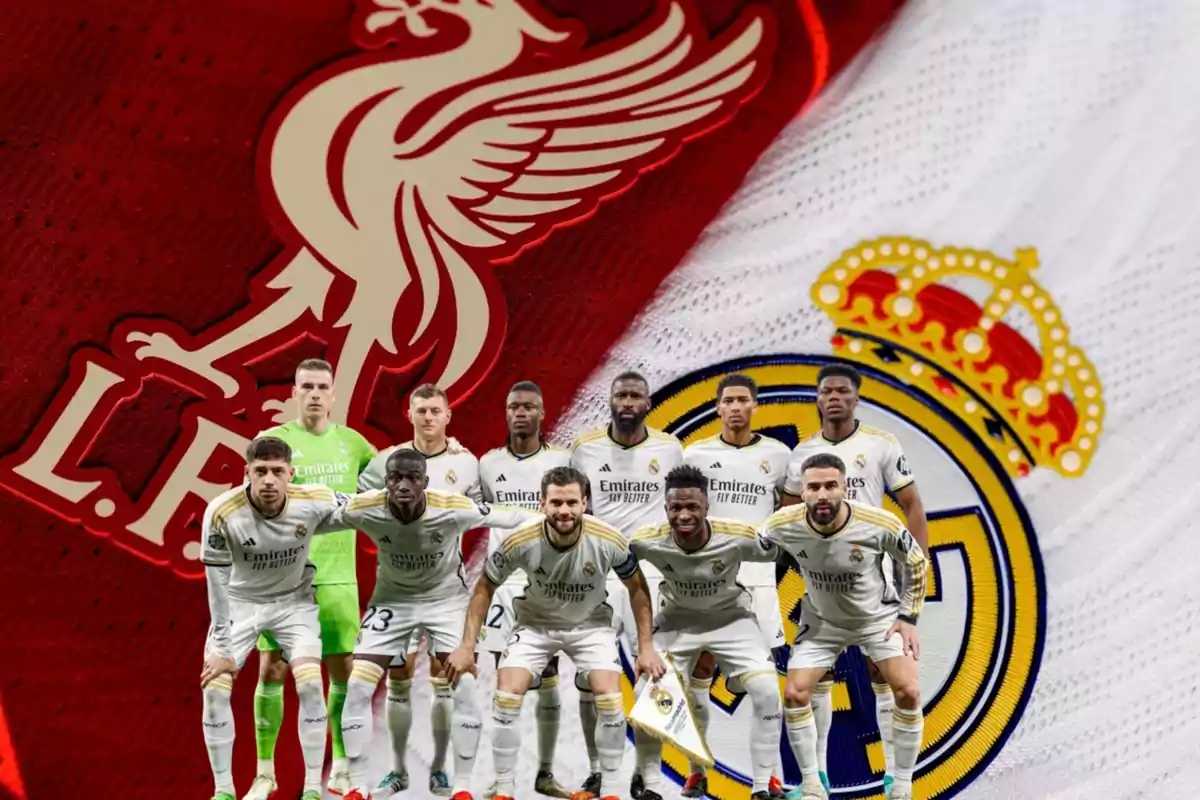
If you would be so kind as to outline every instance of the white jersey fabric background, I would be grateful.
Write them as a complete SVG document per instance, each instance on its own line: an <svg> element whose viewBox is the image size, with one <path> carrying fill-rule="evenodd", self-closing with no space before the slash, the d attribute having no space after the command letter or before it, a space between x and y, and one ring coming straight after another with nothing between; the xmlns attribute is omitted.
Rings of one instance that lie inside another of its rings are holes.
<svg viewBox="0 0 1200 800"><path fill-rule="evenodd" d="M829 352L832 324L808 297L812 280L847 248L880 235L910 235L940 246L982 247L1010 258L1015 247L1036 246L1042 265L1034 277L1050 292L1103 382L1107 411L1104 434L1086 476L1070 481L1040 468L1017 484L1036 528L1047 584L1047 635L1034 693L1014 734L983 774L957 796L977 800L1175 797L1200 783L1200 677L1200 592L1196 561L1200 548L1200 226L1200 3L1188 0L910 0L896 20L772 146L735 196L580 392L554 434L560 444L606 421L608 381L623 368L642 369L656 388L693 370L739 356ZM557 773L564 784L575 787L587 771L569 665L565 665ZM424 796L428 757L428 685L423 667L416 682L410 762L415 796ZM532 698L528 698L517 796L531 796L537 757ZM488 713L476 773L477 793L492 779ZM378 773L388 769L381 701L374 745ZM492 669L483 659L480 684L490 704Z"/></svg>

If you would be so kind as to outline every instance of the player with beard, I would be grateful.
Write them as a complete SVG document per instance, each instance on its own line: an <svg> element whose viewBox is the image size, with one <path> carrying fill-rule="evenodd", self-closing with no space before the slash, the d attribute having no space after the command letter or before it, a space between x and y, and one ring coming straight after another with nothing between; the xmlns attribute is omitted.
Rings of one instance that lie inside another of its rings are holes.
<svg viewBox="0 0 1200 800"><path fill-rule="evenodd" d="M809 456L823 451L838 455L847 469L846 499L883 509L885 493L892 493L902 509L909 529L923 551L928 554L928 529L923 503L899 441L890 433L861 423L856 418L862 379L857 370L845 363L824 366L818 373L817 405L822 425L821 431L800 443L791 454L782 502L784 506L800 502L803 484L800 467ZM884 786L886 795L893 781L892 711L896 702L887 682L868 657L867 663L875 701L876 714L885 762ZM834 675L832 668L815 687L812 704L818 735L818 760L822 782L828 791L830 787L827 766L828 735L832 722L832 693ZM891 574L890 562L885 555L884 568Z"/></svg>
<svg viewBox="0 0 1200 800"><path fill-rule="evenodd" d="M790 451L782 442L755 432L752 424L757 406L757 384L749 375L735 373L724 376L717 385L716 409L722 424L721 434L689 444L684 450L684 463L697 469L709 479L708 501L710 514L716 517L758 526L778 507L779 495L784 483ZM738 581L750 589L754 609L763 632L777 656L786 643L776 581L775 564L746 561L741 564ZM711 711L711 690L716 664L712 654L704 653L698 660L690 680L690 691L698 726L702 734L707 732ZM681 793L685 797L704 797L707 793L707 773L701 765L692 763ZM782 796L782 783L772 775L769 788L773 796Z"/></svg>
<svg viewBox="0 0 1200 800"><path fill-rule="evenodd" d="M234 727L231 698L234 679L261 634L270 633L291 668L300 705L299 736L306 771L302 800L320 800L327 725L321 673L321 625L313 582L316 570L307 558L316 535L345 529L335 517L341 501L347 500L324 485L294 486L291 448L277 437L257 437L246 448L246 484L227 490L208 504L202 520L201 561L205 566L211 619L200 683L203 691L203 730L215 784L214 800L235 800L232 770Z"/></svg>
<svg viewBox="0 0 1200 800"><path fill-rule="evenodd" d="M292 398L299 410L297 420L263 431L259 436L275 436L290 444L296 484L323 484L340 493L354 494L359 476L375 454L375 450L358 432L329 420L335 400L333 367L322 359L306 359L296 367ZM341 735L341 716L360 618L356 565L356 534L352 529L323 536L312 543L308 558L318 570L313 580L320 617L323 657L329 673L328 711L333 760L329 781L329 791L339 795L350 789L349 772ZM279 646L268 633L258 639L260 673L254 699L256 745L258 753L257 775L244 800L266 800L275 790L274 752L284 715L284 680L288 669Z"/></svg>
<svg viewBox="0 0 1200 800"><path fill-rule="evenodd" d="M664 520L665 476L683 461L682 445L676 437L647 427L645 420L651 408L650 392L647 380L636 371L626 371L617 376L611 385L610 398L611 423L606 427L580 436L571 446L571 466L587 476L591 492L589 503L592 514L621 531L628 538L640 527ZM597 750L591 735L595 729L596 709L585 678L577 673L576 684L580 691L580 717L590 761L590 773L582 789L595 795L600 776ZM631 610L621 580L609 577L610 601L617 610L618 634L626 637L635 653L637 647ZM643 570L650 589L651 600L655 602L661 574L648 564ZM635 772L630 788L634 797L639 797L643 778Z"/></svg>
<svg viewBox="0 0 1200 800"><path fill-rule="evenodd" d="M918 679L919 644L915 626L924 602L927 561L922 549L897 516L874 506L845 500L847 474L843 461L834 453L823 452L808 456L797 471L803 505L781 509L763 524L760 537L791 555L800 566L806 584L797 633L789 661L785 701L785 715L788 738L803 775L803 784L798 791L803 800L825 800L829 796L819 777L815 722L811 705L812 690L846 647L858 646L872 659L897 699L893 714L893 769L892 800L913 800L912 775L922 741L923 721ZM883 570L885 554L894 561L897 579L894 587Z"/></svg>
<svg viewBox="0 0 1200 800"><path fill-rule="evenodd" d="M370 795L365 783L369 743L373 729L371 707L377 684L390 664L394 674L405 669L404 658L411 644L423 633L429 641L429 651L443 659L459 645L468 598L461 547L461 534L478 526L514 528L533 515L517 509L488 508L458 494L429 490L424 455L412 449L397 449L386 459L386 490L369 491L356 496L334 516L337 520L366 534L378 548L378 566L375 589L362 621L343 716L343 735L353 786L345 800L366 800ZM455 800L471 800L470 780L482 727L474 677L469 675L457 683L452 694L452 738L457 758L452 790Z"/></svg>
<svg viewBox="0 0 1200 800"><path fill-rule="evenodd" d="M703 653L715 658L733 689L749 694L753 711L753 724L749 741L752 765L752 800L769 800L772 774L778 759L778 741L782 707L776 669L769 642L752 607L754 598L738 579L740 568L750 561L774 565L776 547L759 542L754 525L709 517L709 480L694 466L675 467L666 477L666 523L639 529L629 546L642 564L653 563L665 576L661 585L662 606L654 621L653 644L658 651L672 656L685 675ZM660 800L662 743L653 737L635 730L639 769L646 782L641 800Z"/></svg>
<svg viewBox="0 0 1200 800"><path fill-rule="evenodd" d="M499 665L493 711L493 750L499 800L512 800L515 794L514 775L520 745L519 722L523 695L556 653L563 652L587 678L598 709L596 736L602 776L595 793L607 800L617 800L616 788L624 750L626 723L622 703L617 647L604 577L612 570L627 588L640 644L636 666L638 673L660 678L665 669L651 642L651 604L646 582L624 536L614 528L587 514L587 478L568 466L547 471L541 486L543 518L518 528L489 553L483 577L478 581L470 605L460 647L447 660L447 674L452 680L475 671L471 642L478 636L496 588L504 583L513 570L522 569L529 578L523 597L516 602L516 624ZM591 793L577 792L575 798L592 797Z"/></svg>
<svg viewBox="0 0 1200 800"><path fill-rule="evenodd" d="M358 485L360 491L384 489L387 458L396 450L410 448L425 456L430 488L439 491L461 493L477 501L482 500L478 480L478 459L446 433L452 414L445 391L432 384L422 384L410 394L408 416L413 428L413 440L382 450L362 473ZM412 641L414 650L395 663L387 684L387 720L393 747L393 768L381 781L378 787L395 793L407 788L406 746L412 724L411 693L411 673L416 664L418 641ZM431 656L430 672L433 695L430 712L434 748L428 789L436 796L447 796L451 793L450 779L444 767L450 743L453 695L436 658Z"/></svg>
<svg viewBox="0 0 1200 800"><path fill-rule="evenodd" d="M479 467L481 491L486 502L540 511L541 478L550 469L568 465L570 457L566 450L546 443L542 437L541 426L545 415L541 389L534 383L522 380L511 387L506 400L506 419L509 435L505 446L491 450L481 458ZM535 791L551 797L567 798L571 794L554 779L553 765L560 723L561 707L558 685L558 659L555 655L532 686L537 690L536 719L540 762L535 784ZM492 653L497 664L507 645L514 621L514 599L522 595L528 578L522 570L514 570L505 583L496 589L476 650ZM493 529L490 534L491 546L495 546L512 531Z"/></svg>

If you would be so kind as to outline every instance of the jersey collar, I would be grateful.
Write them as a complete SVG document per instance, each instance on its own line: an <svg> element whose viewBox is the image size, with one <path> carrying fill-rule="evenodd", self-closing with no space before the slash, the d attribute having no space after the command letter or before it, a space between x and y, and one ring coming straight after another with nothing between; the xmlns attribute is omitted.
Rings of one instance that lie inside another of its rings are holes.
<svg viewBox="0 0 1200 800"><path fill-rule="evenodd" d="M619 447L626 450L630 450L638 447L650 440L650 431L648 427L646 427L646 435L644 439L631 445L626 445L622 444L615 439L613 435L613 427L611 422L606 429L606 433L611 442Z"/></svg>
<svg viewBox="0 0 1200 800"><path fill-rule="evenodd" d="M847 508L848 512L845 522L835 530L828 532L818 531L812 524L808 517L807 510L805 516L805 521L812 532L823 539L832 539L844 532L854 517L854 508L847 501L843 501Z"/></svg>
<svg viewBox="0 0 1200 800"><path fill-rule="evenodd" d="M254 514L265 520L273 520L282 517L287 510L290 498L286 486L284 493L285 499L280 511L273 515L269 516L262 513L257 507L252 499L250 491L250 486L248 483L244 489L245 496Z"/></svg>
<svg viewBox="0 0 1200 800"><path fill-rule="evenodd" d="M537 449L531 453L523 455L515 453L511 446L511 437L506 441L505 448L517 461L523 461L535 457L544 451L548 449L549 446L544 439L539 438L539 445Z"/></svg>
<svg viewBox="0 0 1200 800"><path fill-rule="evenodd" d="M744 445L739 445L731 443L724 439L723 433L718 435L718 439L722 445L734 449L744 449L752 447L758 444L762 441L762 434L754 433L750 441Z"/></svg>
<svg viewBox="0 0 1200 800"><path fill-rule="evenodd" d="M831 445L837 445L849 440L859 432L862 423L856 418L853 431L849 435L838 441L834 441L829 439L824 436L823 429L819 435L824 442Z"/></svg>

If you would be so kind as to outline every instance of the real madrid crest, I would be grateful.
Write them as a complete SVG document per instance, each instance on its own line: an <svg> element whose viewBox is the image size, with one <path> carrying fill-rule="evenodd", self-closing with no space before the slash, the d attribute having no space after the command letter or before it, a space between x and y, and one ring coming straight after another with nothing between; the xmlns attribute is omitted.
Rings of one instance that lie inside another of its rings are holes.
<svg viewBox="0 0 1200 800"><path fill-rule="evenodd" d="M657 458L652 458L648 466L649 472L652 474L658 474L660 470L660 466L659 462Z"/></svg>
<svg viewBox="0 0 1200 800"><path fill-rule="evenodd" d="M298 524L295 529L295 534L297 539L303 539L307 535L308 531L307 527L302 524Z"/></svg>
<svg viewBox="0 0 1200 800"><path fill-rule="evenodd" d="M854 545L849 556L850 561L855 564L861 564L865 558L862 550L858 545Z"/></svg>
<svg viewBox="0 0 1200 800"><path fill-rule="evenodd" d="M437 531L433 531L431 535L431 539L434 543L439 545L443 543L444 537L442 533Z"/></svg>
<svg viewBox="0 0 1200 800"><path fill-rule="evenodd" d="M715 559L712 563L712 570L714 574L720 574L726 569L726 565L719 559Z"/></svg>
<svg viewBox="0 0 1200 800"><path fill-rule="evenodd" d="M669 715L674 707L675 702L670 692L665 688L658 684L654 684L650 690L650 695L654 703L656 709L663 715Z"/></svg>
<svg viewBox="0 0 1200 800"><path fill-rule="evenodd" d="M445 474L445 479L447 483L452 485L457 483L457 476L454 470L448 470Z"/></svg>
<svg viewBox="0 0 1200 800"><path fill-rule="evenodd" d="M759 468L761 473L765 475L770 474L771 467L769 461L764 459L760 461Z"/></svg>
<svg viewBox="0 0 1200 800"><path fill-rule="evenodd" d="M867 458L865 454L860 453L855 456L854 463L856 467L861 470L866 468L867 464Z"/></svg>
<svg viewBox="0 0 1200 800"><path fill-rule="evenodd" d="M584 564L583 568L583 572L588 576L592 576L596 573L597 569L593 562L589 561Z"/></svg>

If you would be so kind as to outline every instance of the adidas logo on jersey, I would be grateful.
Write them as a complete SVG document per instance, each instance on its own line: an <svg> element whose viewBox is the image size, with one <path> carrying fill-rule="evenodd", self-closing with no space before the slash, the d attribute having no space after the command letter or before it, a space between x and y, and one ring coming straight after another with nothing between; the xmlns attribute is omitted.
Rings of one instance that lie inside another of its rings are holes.
<svg viewBox="0 0 1200 800"><path fill-rule="evenodd" d="M297 449L292 451L292 456L295 458L303 458L304 454L300 451Z"/></svg>
<svg viewBox="0 0 1200 800"><path fill-rule="evenodd" d="M391 540L390 537L385 535L386 536L381 537L380 541L383 543L391 544Z"/></svg>
<svg viewBox="0 0 1200 800"><path fill-rule="evenodd" d="M612 472L610 465L606 463L601 467L599 471L602 472Z"/></svg>
<svg viewBox="0 0 1200 800"><path fill-rule="evenodd" d="M496 483L505 482L507 480L505 475L502 474L497 477L495 481Z"/></svg>
<svg viewBox="0 0 1200 800"><path fill-rule="evenodd" d="M675 571L673 567L673 566L668 563L664 567L662 571L665 573L666 572L673 572Z"/></svg>
<svg viewBox="0 0 1200 800"><path fill-rule="evenodd" d="M254 538L250 537L245 540L244 545L246 547L256 547L256 542Z"/></svg>
<svg viewBox="0 0 1200 800"><path fill-rule="evenodd" d="M538 566L535 571L535 574L544 576L547 575L546 571L540 566Z"/></svg>
<svg viewBox="0 0 1200 800"><path fill-rule="evenodd" d="M721 462L714 462L714 463L710 465L710 469L721 469L722 467L720 463Z"/></svg>

